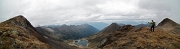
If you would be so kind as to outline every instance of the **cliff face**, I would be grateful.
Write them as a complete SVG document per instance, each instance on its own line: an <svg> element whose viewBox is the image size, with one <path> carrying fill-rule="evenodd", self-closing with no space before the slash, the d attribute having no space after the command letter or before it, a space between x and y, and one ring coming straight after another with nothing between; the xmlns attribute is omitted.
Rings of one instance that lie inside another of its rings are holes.
<svg viewBox="0 0 180 49"><path fill-rule="evenodd" d="M54 48L50 46L51 45L45 43L45 39L43 42L43 39L39 39L42 38L36 31L35 29L27 19L20 15L15 17L14 17L1 23L0 24L0 33L1 37L0 35L1 48L5 48L9 49L13 48L17 49L15 48L19 49L17 48L30 49L50 49L50 48L54 49Z"/></svg>
<svg viewBox="0 0 180 49"><path fill-rule="evenodd" d="M178 24L171 20L170 22L169 19L165 19L160 23L158 25L156 29L155 27L155 32L151 32L150 29L150 27L147 27L137 28L133 26L129 25L122 26L118 29L113 32L109 32L112 34L110 34L101 40L96 40L96 37L99 37L99 33L98 35L97 33L97 36L91 39L90 40L90 44L93 44L88 46L94 48L112 49L179 49L180 47L180 35L176 33L179 33L180 31L177 30L180 30L180 28ZM169 26L173 28L168 28L170 30L165 30L167 29L167 26ZM91 43L91 42L94 41L99 41L101 42ZM94 44L96 46L91 46ZM101 37L102 37L104 36L100 36Z"/></svg>

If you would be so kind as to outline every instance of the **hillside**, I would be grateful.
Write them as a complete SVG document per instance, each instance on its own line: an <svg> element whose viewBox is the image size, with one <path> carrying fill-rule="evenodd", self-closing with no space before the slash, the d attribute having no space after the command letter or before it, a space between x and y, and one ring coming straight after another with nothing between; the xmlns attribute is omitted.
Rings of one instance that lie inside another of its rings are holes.
<svg viewBox="0 0 180 49"><path fill-rule="evenodd" d="M97 47L97 43L101 41L107 37L109 36L109 34L113 33L115 31L121 27L121 25L120 27L117 23L113 23L101 31L97 34L91 36L86 39L90 42L89 45L91 47Z"/></svg>
<svg viewBox="0 0 180 49"><path fill-rule="evenodd" d="M178 24L171 20L166 18L166 20L165 18L162 22L161 21L155 29L155 32L151 32L149 27L136 28L135 26L130 25L126 25L121 27L113 32L108 32L113 34L109 34L109 36L108 36L100 41L101 42L95 42L98 44L93 44L96 46L89 45L89 47L95 48L112 49L180 49L180 35L176 33L179 33L180 31L176 31L179 30L180 30L180 29L177 28L180 28ZM90 44L91 42L92 41L98 41L94 39L91 39ZM170 26L173 28L167 28L167 26ZM169 29L170 30L165 30L165 29ZM166 26L164 26L165 24ZM169 25L170 24L172 25Z"/></svg>
<svg viewBox="0 0 180 49"><path fill-rule="evenodd" d="M40 27L36 27L37 30L42 34L46 35L51 38L59 40L64 39L66 40L71 39L78 39L82 38L87 37L90 35L97 33L99 30L92 26L87 24L77 25L68 25L70 26L63 24L65 25L61 25L60 27L53 28L55 27L42 27L44 26Z"/></svg>
<svg viewBox="0 0 180 49"><path fill-rule="evenodd" d="M17 16L8 20L4 21L5 22L0 23L0 36L1 34L0 39L1 44L0 44L1 46L0 47L3 49L9 49L13 48L18 49L22 48L25 49L51 49L49 48L55 49L49 45L50 44L45 43L45 39L43 42L43 39L39 39L37 38L42 38L42 37L38 35L38 34L34 28L27 19L20 15L18 16Z"/></svg>

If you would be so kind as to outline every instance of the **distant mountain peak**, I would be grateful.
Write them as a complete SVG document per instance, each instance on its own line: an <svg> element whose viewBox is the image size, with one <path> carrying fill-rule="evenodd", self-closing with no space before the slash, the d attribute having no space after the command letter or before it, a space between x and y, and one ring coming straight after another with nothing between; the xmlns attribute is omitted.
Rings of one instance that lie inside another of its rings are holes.
<svg viewBox="0 0 180 49"><path fill-rule="evenodd" d="M117 23L113 23L111 24L107 27L105 28L101 31L103 35L104 34L108 34L113 32L119 29L120 29L121 25L120 27Z"/></svg>
<svg viewBox="0 0 180 49"><path fill-rule="evenodd" d="M60 25L63 26L69 26L65 24L62 24L64 25Z"/></svg>
<svg viewBox="0 0 180 49"><path fill-rule="evenodd" d="M118 25L119 26L117 23L113 23L110 25Z"/></svg>
<svg viewBox="0 0 180 49"><path fill-rule="evenodd" d="M159 26L174 26L172 27L179 25L177 23L172 20L168 18L165 18L165 19L161 21L158 25Z"/></svg>

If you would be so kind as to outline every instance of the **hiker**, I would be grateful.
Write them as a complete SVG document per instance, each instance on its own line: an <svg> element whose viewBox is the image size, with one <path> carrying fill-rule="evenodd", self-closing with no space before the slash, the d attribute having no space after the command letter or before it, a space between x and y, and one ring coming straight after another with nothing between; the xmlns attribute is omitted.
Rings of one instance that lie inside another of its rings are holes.
<svg viewBox="0 0 180 49"><path fill-rule="evenodd" d="M154 32L155 24L155 23L152 19L152 22L150 22L151 26L151 32ZM149 23L149 22L148 21L148 23Z"/></svg>

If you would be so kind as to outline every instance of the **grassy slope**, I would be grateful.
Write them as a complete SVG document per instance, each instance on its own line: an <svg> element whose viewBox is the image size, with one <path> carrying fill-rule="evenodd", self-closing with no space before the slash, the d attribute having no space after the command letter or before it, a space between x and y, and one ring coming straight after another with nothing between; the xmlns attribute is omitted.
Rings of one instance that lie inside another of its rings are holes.
<svg viewBox="0 0 180 49"><path fill-rule="evenodd" d="M132 49L140 48L147 49L158 49L163 48L172 49L179 48L180 46L180 36L176 34L174 34L169 31L165 31L161 29L156 28L155 31L156 32L150 32L148 27L143 27L145 28L141 28L139 31L133 32L125 32L117 31L115 35L114 33L107 42L106 42L104 47L102 48L117 48Z"/></svg>

